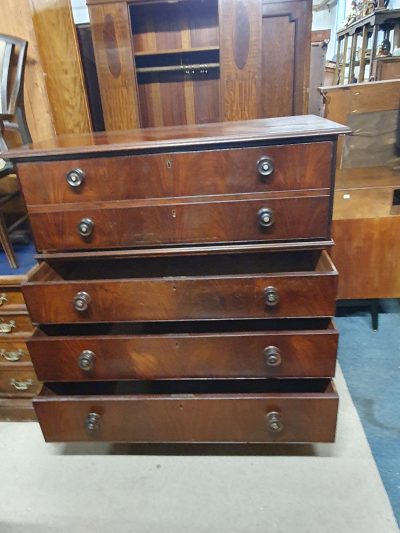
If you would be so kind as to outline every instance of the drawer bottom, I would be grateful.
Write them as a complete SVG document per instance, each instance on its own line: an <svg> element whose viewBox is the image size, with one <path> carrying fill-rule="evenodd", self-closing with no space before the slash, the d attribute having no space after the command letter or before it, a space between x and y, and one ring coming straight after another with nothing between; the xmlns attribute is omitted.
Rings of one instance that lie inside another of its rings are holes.
<svg viewBox="0 0 400 533"><path fill-rule="evenodd" d="M338 396L333 383L329 380L256 380L141 382L53 383L44 387L41 394L34 399L34 407L46 441L51 442L79 441L193 443L332 442L335 436L338 401Z"/></svg>

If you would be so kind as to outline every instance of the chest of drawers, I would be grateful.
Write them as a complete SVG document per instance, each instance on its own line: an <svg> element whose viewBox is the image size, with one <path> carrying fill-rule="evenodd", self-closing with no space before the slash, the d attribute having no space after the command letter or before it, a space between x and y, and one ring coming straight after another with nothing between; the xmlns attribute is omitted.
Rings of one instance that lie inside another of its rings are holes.
<svg viewBox="0 0 400 533"><path fill-rule="evenodd" d="M141 130L131 132L59 138L11 152L10 157L16 164L33 231L40 264L22 287L36 329L27 345L39 379L46 383L34 404L46 441L184 442L326 442L334 439L338 400L333 382L338 334L332 322L337 286L337 272L329 256L334 164L337 135L348 132L345 127L317 117L305 116L229 123Z"/></svg>

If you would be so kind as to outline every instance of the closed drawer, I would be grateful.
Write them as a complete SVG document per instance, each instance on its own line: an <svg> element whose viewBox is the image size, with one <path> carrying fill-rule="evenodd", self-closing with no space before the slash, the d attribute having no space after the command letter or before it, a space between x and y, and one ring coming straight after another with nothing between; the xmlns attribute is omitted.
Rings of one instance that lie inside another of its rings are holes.
<svg viewBox="0 0 400 533"><path fill-rule="evenodd" d="M5 364L13 365L17 364L21 362L29 362L30 358L27 346L25 342L21 340L5 340L2 336L0 339L0 364Z"/></svg>
<svg viewBox="0 0 400 533"><path fill-rule="evenodd" d="M63 211L58 210L30 212L30 220L38 250L48 251L131 247L186 243L211 243L260 241L264 242L285 240L328 239L330 234L330 199L328 195L312 196L310 191L307 196L272 198L261 197L246 199L244 195L236 200L230 199L219 201L216 197L201 198L191 201L165 201L157 205L148 201L109 203L73 208Z"/></svg>
<svg viewBox="0 0 400 533"><path fill-rule="evenodd" d="M326 252L280 252L265 254L208 255L201 258L193 257L160 258L155 261L150 259L125 259L93 261L64 261L42 264L23 286L24 294L33 322L40 323L110 322L188 320L199 319L300 317L305 316L334 316L337 285L337 272Z"/></svg>
<svg viewBox="0 0 400 533"><path fill-rule="evenodd" d="M30 363L22 363L12 367L3 365L0 365L0 394L12 394L18 396L25 396L27 395L32 396L40 390L41 385L37 379L36 375L32 366Z"/></svg>
<svg viewBox="0 0 400 533"><path fill-rule="evenodd" d="M30 333L34 329L30 318L28 314L10 314L0 314L0 340L3 338L13 338L17 337L22 334Z"/></svg>
<svg viewBox="0 0 400 533"><path fill-rule="evenodd" d="M333 142L310 143L210 151L84 159L48 162L23 163L18 165L18 172L27 205L52 204L129 199L226 194L287 190L330 188ZM268 164L262 172L271 173L266 176L260 174L257 162ZM80 168L77 178L70 174L69 183L67 179L68 173ZM43 187L43 176L46 176L46 187Z"/></svg>
<svg viewBox="0 0 400 533"><path fill-rule="evenodd" d="M12 289L6 288L0 288L0 315L4 311L10 312L11 311L17 311L21 310L25 308L25 302L21 290Z"/></svg>
<svg viewBox="0 0 400 533"><path fill-rule="evenodd" d="M28 343L37 374L41 381L125 380L186 379L190 378L325 377L334 377L338 334L329 320L315 320L247 321L220 322L117 325L92 328L88 326L68 328L64 326L38 329Z"/></svg>
<svg viewBox="0 0 400 533"><path fill-rule="evenodd" d="M78 384L48 384L40 396L34 399L34 406L46 441L168 442L329 442L334 441L338 403L337 393L329 380L293 380L289 381L273 380L238 380L222 382L164 382L142 383L121 382Z"/></svg>

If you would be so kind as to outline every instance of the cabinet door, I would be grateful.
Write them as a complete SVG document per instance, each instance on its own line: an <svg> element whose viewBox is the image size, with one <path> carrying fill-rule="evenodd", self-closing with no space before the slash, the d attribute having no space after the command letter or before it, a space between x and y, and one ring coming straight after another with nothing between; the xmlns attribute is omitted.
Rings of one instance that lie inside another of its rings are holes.
<svg viewBox="0 0 400 533"><path fill-rule="evenodd" d="M307 90L309 83L309 72L311 37L311 23L312 5L311 0L286 0L280 1L262 0L219 0L220 37L221 85L221 113L223 120L237 120L302 114L307 112Z"/></svg>

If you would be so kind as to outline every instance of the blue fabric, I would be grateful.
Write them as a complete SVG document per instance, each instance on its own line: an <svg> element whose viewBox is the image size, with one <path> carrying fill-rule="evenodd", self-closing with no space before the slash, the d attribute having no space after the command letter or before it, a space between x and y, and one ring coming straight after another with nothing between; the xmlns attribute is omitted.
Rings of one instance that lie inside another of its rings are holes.
<svg viewBox="0 0 400 533"><path fill-rule="evenodd" d="M19 267L15 269L11 268L9 264L3 249L0 249L0 276L13 275L19 275L27 273L35 264L37 262L32 258L36 253L36 251L33 243L31 242L27 245L12 245L16 256L18 266Z"/></svg>
<svg viewBox="0 0 400 533"><path fill-rule="evenodd" d="M347 316L337 317L335 321L340 332L339 351L339 361L366 434L381 476L395 513L398 523L400 523L400 304L396 301L381 301L385 309L379 315L379 331L373 331L371 327L371 318L367 308L365 312L348 310Z"/></svg>

